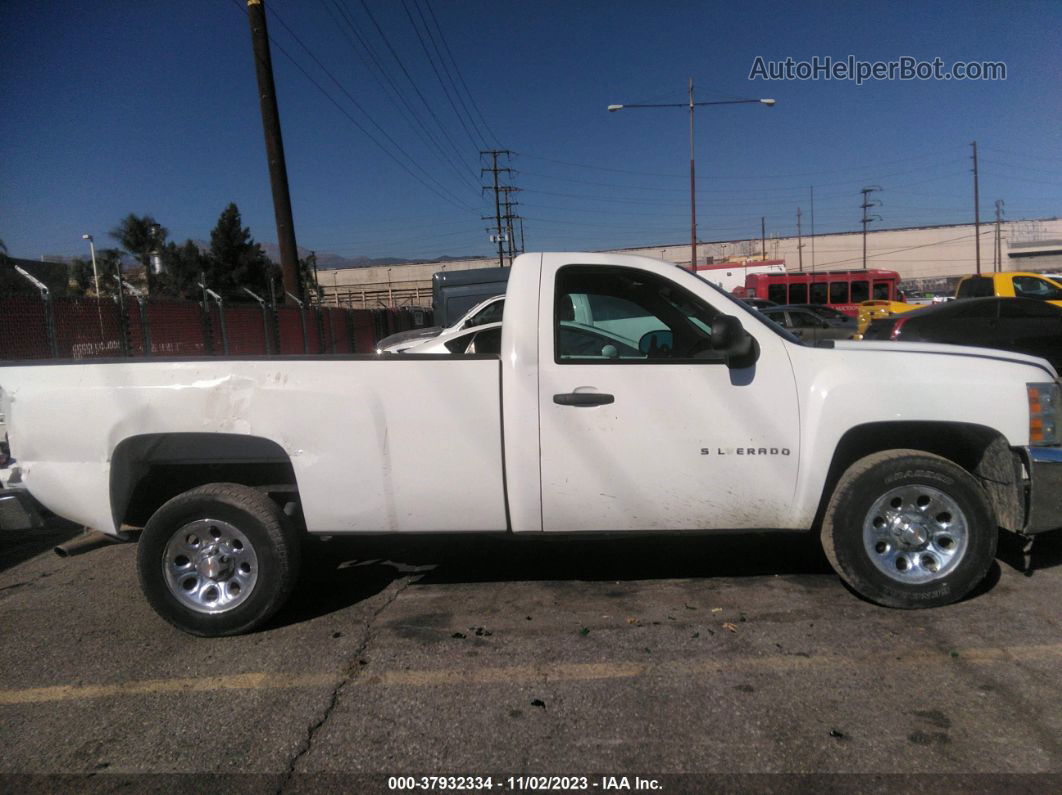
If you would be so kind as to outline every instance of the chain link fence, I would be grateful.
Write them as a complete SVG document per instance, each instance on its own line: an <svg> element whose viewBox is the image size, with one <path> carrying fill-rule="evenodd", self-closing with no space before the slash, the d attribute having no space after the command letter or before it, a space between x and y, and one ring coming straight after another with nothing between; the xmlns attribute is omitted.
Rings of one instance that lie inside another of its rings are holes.
<svg viewBox="0 0 1062 795"><path fill-rule="evenodd" d="M431 309L349 309L320 306L289 307L264 304L183 301L139 298L127 295L118 298L54 297L43 291L38 295L0 295L0 360L73 359L132 357L186 357L372 353L378 339L396 332L431 325Z"/></svg>

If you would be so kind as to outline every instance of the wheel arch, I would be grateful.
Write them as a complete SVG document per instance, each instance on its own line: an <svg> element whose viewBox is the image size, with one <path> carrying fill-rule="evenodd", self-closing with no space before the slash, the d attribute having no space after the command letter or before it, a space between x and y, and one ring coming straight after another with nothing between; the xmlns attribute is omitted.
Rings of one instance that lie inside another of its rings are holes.
<svg viewBox="0 0 1062 795"><path fill-rule="evenodd" d="M151 514L172 497L191 489L211 483L233 483L266 489L276 500L282 495L297 495L297 482L290 458L280 445L268 438L242 434L189 432L135 435L122 440L112 452L109 485L111 509L116 528L126 524L136 527L144 526Z"/></svg>
<svg viewBox="0 0 1062 795"><path fill-rule="evenodd" d="M1024 524L1026 510L1021 458L1011 448L1002 434L990 427L971 423L928 421L887 421L857 425L845 432L835 447L813 525L819 528L832 495L842 475L855 462L871 454L893 449L910 449L934 454L951 461L973 475L984 489L998 525L1010 530L1020 531Z"/></svg>

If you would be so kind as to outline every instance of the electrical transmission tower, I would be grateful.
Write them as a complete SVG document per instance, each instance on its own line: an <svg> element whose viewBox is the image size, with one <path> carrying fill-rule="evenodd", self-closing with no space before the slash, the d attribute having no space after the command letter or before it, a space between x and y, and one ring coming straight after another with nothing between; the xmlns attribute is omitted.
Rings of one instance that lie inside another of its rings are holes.
<svg viewBox="0 0 1062 795"><path fill-rule="evenodd" d="M512 211L520 203L513 200L512 195L521 189L511 186L500 186L499 189L504 197L500 203L504 211L501 216L504 227L504 234L506 238L510 266L514 257L522 252L522 237L518 242L516 232L519 225L517 224L523 220Z"/></svg>
<svg viewBox="0 0 1062 795"><path fill-rule="evenodd" d="M1001 226L1003 215L1004 200L998 198L995 202L996 213L995 230L995 247L993 268L994 272L998 272L1002 271L1002 239Z"/></svg>
<svg viewBox="0 0 1062 795"><path fill-rule="evenodd" d="M481 220L494 220L494 226L488 229L490 242L497 244L499 266L511 265L515 256L523 251L523 237L522 218L514 213L513 208L519 204L512 199L512 194L520 190L511 184L504 184L503 180L511 183L513 172L509 166L499 166L499 157L507 159L513 154L510 150L492 150L480 151L481 158L490 157L490 167L481 167L481 175L491 174L491 184L483 185L483 190L492 190L494 196L495 212L494 216L483 216ZM518 226L520 230L520 240L518 246L515 231Z"/></svg>
<svg viewBox="0 0 1062 795"><path fill-rule="evenodd" d="M881 206L881 201L870 199L870 194L874 192L879 192L883 189L878 186L872 186L861 189L863 200L861 207L863 211L863 215L861 221L863 229L862 238L863 253L862 257L863 269L867 270L867 234L868 224L874 220L882 220L880 215L868 215L868 210L873 207Z"/></svg>

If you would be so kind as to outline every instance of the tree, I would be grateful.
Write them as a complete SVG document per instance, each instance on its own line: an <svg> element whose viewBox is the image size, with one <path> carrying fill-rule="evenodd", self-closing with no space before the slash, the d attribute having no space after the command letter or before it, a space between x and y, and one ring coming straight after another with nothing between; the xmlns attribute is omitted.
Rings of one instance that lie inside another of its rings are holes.
<svg viewBox="0 0 1062 795"><path fill-rule="evenodd" d="M160 254L163 265L163 272L158 280L160 292L183 298L198 298L198 289L197 284L211 264L209 259L194 241L188 238L182 246L171 242L161 249Z"/></svg>
<svg viewBox="0 0 1062 795"><path fill-rule="evenodd" d="M151 253L161 250L169 231L159 225L151 215L137 216L131 213L122 220L119 225L110 231L111 237L120 243L124 250L137 259L144 267L149 295L156 293L155 276L151 270Z"/></svg>
<svg viewBox="0 0 1062 795"><path fill-rule="evenodd" d="M88 294L94 287L94 278L92 262L81 258L73 258L68 265L68 271L70 279L75 283L76 289L76 294L83 296Z"/></svg>
<svg viewBox="0 0 1062 795"><path fill-rule="evenodd" d="M97 267L100 289L100 297L107 296L117 295L117 277L120 271L120 265L123 252L115 248L97 249Z"/></svg>
<svg viewBox="0 0 1062 795"><path fill-rule="evenodd" d="M231 202L220 215L217 223L211 234L210 260L207 275L207 286L218 292L231 294L235 298L247 298L240 288L246 287L261 296L268 295L269 261L260 245L253 240L247 227L242 227L242 220L237 205Z"/></svg>
<svg viewBox="0 0 1062 795"><path fill-rule="evenodd" d="M313 260L310 257L298 259L299 273L299 277L301 288L302 298L309 301L316 294L316 302L320 303L323 296L323 289L316 285L316 279Z"/></svg>

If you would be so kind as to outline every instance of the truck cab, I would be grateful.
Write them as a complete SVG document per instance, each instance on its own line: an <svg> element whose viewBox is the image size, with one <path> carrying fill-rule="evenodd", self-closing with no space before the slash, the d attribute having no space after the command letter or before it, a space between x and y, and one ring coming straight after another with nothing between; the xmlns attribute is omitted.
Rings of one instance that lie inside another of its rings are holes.
<svg viewBox="0 0 1062 795"><path fill-rule="evenodd" d="M979 275L970 275L962 277L957 285L955 299L998 296L1003 297L1019 297L1043 300L1058 306L1062 306L1062 280L1056 277L1030 272L1003 272Z"/></svg>

